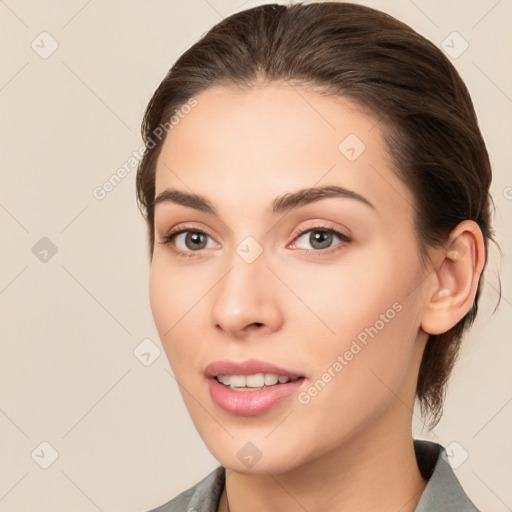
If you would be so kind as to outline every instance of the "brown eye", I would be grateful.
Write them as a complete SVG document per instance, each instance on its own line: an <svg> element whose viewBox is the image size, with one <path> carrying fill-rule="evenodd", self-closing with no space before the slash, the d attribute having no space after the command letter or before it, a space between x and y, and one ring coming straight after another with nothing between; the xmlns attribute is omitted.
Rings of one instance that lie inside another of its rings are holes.
<svg viewBox="0 0 512 512"><path fill-rule="evenodd" d="M328 252L325 250L334 247L333 243L337 238L341 242L335 245L335 246L350 242L351 238L332 228L323 227L319 227L307 229L302 231L297 234L297 240L293 245L300 249L324 252ZM299 242L303 237L306 242Z"/></svg>
<svg viewBox="0 0 512 512"><path fill-rule="evenodd" d="M311 244L314 249L323 249L327 248L331 245L333 238L333 234L325 231L312 231L310 235L308 240Z"/></svg>
<svg viewBox="0 0 512 512"><path fill-rule="evenodd" d="M192 250L197 250L202 249L206 247L206 240L207 236L206 233L189 231L184 233L186 235L184 239L184 243L186 247Z"/></svg>
<svg viewBox="0 0 512 512"><path fill-rule="evenodd" d="M175 253L186 256L192 256L194 252L198 252L209 247L218 247L218 246L209 235L199 230L181 229L170 233L164 237L159 243L163 245L168 245ZM213 242L208 246L209 239Z"/></svg>

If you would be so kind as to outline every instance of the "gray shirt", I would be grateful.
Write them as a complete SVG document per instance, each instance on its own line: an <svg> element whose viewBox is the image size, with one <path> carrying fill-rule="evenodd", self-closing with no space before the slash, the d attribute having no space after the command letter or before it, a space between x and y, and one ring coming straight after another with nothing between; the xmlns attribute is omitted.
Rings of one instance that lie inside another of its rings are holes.
<svg viewBox="0 0 512 512"><path fill-rule="evenodd" d="M464 491L451 467L442 455L445 450L440 444L423 440L414 440L414 448L418 466L422 475L428 482L419 502L414 512L480 512L471 501ZM222 465L218 467L197 483L168 502L148 512L217 512L220 498L224 489L225 479L225 469Z"/></svg>

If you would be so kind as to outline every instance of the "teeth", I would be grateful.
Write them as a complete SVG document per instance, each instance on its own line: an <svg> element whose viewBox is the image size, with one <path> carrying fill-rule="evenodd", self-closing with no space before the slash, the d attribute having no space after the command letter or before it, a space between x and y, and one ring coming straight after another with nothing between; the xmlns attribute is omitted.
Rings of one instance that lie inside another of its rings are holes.
<svg viewBox="0 0 512 512"><path fill-rule="evenodd" d="M220 375L216 377L219 382L223 384L229 385L230 377L226 375Z"/></svg>
<svg viewBox="0 0 512 512"><path fill-rule="evenodd" d="M296 378L292 379L286 376L280 376L276 374L266 373L256 373L258 374L244 375L220 375L216 377L219 382L232 388L260 388L264 386L271 386L277 384L278 382L282 384L287 382L296 380Z"/></svg>
<svg viewBox="0 0 512 512"><path fill-rule="evenodd" d="M228 384L234 387L245 387L246 385L246 377L244 376L231 376Z"/></svg>
<svg viewBox="0 0 512 512"><path fill-rule="evenodd" d="M274 374L265 374L264 379L264 384L267 386L269 386L277 384L278 380L278 376Z"/></svg>
<svg viewBox="0 0 512 512"><path fill-rule="evenodd" d="M264 384L264 373L259 373L257 374L249 375L245 376L245 383L241 384L233 384L233 377L231 377L231 385L235 387L242 387L244 386L253 388L258 387L262 387ZM235 378L243 378L243 376L238 376ZM239 380L242 382L242 379Z"/></svg>

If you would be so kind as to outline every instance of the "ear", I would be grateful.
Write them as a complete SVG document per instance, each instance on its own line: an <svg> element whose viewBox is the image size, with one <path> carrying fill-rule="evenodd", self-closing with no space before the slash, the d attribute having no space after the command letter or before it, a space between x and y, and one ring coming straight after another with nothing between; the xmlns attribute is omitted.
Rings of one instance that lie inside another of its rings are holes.
<svg viewBox="0 0 512 512"><path fill-rule="evenodd" d="M483 236L480 228L476 222L469 220L464 220L450 234L447 244L442 248L436 250L432 261L436 261L431 281L432 285L428 290L428 297L421 324L421 329L430 334L434 335L446 332L468 313L473 304L480 276L485 264L485 248Z"/></svg>

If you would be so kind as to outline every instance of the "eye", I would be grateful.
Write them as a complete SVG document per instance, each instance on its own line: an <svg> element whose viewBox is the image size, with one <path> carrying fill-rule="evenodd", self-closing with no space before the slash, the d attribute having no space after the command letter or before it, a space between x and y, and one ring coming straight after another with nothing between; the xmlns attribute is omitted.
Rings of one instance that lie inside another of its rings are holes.
<svg viewBox="0 0 512 512"><path fill-rule="evenodd" d="M208 239L213 241L209 235L201 230L183 228L172 231L163 237L161 241L157 242L163 245L167 245L176 253L183 256L194 256L192 253L200 251L203 249L220 246L214 242L208 246Z"/></svg>
<svg viewBox="0 0 512 512"><path fill-rule="evenodd" d="M353 240L348 236L331 227L317 226L315 227L302 230L295 234L296 240L293 245L300 249L303 249L313 253L326 252L331 252L326 250L333 248L332 243L337 237L340 241L338 245L342 245L344 242L349 243ZM304 244L310 244L310 247L303 247ZM302 237L306 240L301 241ZM309 233L308 237L305 236Z"/></svg>

